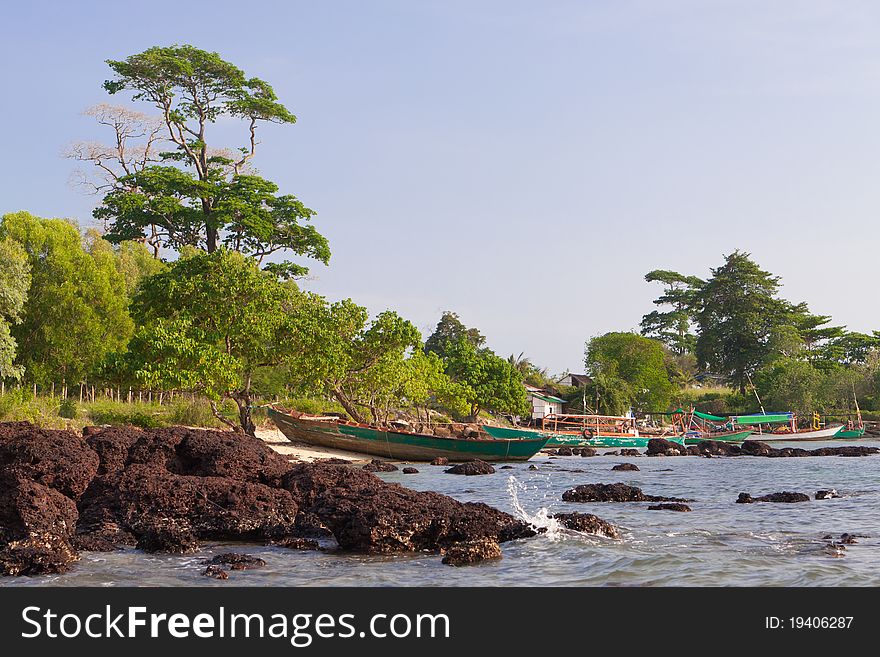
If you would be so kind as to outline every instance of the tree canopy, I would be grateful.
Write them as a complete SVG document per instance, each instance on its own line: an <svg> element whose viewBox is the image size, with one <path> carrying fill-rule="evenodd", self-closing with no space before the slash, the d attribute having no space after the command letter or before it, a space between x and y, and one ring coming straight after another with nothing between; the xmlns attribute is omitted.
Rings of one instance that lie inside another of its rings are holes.
<svg viewBox="0 0 880 657"><path fill-rule="evenodd" d="M23 248L9 238L0 239L0 378L19 379L23 372L23 367L15 364L17 348L17 342L12 333L12 326L20 322L30 286L30 267L27 255Z"/></svg>
<svg viewBox="0 0 880 657"><path fill-rule="evenodd" d="M613 395L615 412L627 410L620 407L621 403L631 405L637 410L648 412L653 411L665 411L671 398L672 386L668 378L663 346L660 342L634 333L612 332L594 338L587 343L585 354L585 365L588 373L601 388L598 392ZM606 408L612 405L606 402Z"/></svg>

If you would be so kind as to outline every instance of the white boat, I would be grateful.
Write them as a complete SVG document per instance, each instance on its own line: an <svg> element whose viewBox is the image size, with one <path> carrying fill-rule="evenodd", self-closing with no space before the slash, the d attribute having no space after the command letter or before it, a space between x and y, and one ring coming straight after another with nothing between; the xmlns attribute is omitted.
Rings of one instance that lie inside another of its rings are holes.
<svg viewBox="0 0 880 657"><path fill-rule="evenodd" d="M744 440L755 440L765 442L788 441L808 441L825 440L834 438L840 431L844 429L844 424L813 430L775 433L771 432L767 433L754 433Z"/></svg>

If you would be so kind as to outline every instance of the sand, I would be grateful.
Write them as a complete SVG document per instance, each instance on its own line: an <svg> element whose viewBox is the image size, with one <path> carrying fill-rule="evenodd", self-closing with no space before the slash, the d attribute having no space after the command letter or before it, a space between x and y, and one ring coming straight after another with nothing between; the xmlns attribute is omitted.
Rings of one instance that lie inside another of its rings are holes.
<svg viewBox="0 0 880 657"><path fill-rule="evenodd" d="M339 458L354 462L366 463L372 458L362 454L298 443L292 443L274 425L257 429L256 435L275 451L296 460L307 462L311 462L318 459Z"/></svg>

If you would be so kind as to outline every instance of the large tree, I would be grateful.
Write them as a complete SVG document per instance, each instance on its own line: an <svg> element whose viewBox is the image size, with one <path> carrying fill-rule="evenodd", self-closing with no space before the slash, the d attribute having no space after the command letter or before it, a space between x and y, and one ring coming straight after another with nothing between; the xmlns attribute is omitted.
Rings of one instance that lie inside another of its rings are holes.
<svg viewBox="0 0 880 657"><path fill-rule="evenodd" d="M750 376L765 362L770 354L770 339L776 327L790 323L792 306L777 296L780 279L759 267L746 252L735 251L726 257L723 265L711 271L712 275L703 288L700 311L697 317L699 332L695 353L702 366L728 377L744 394Z"/></svg>
<svg viewBox="0 0 880 657"><path fill-rule="evenodd" d="M598 395L607 394L612 396L614 402L605 402L605 406L619 407L623 400L640 410L659 412L665 411L670 402L672 387L668 377L664 348L661 342L634 333L612 332L593 338L587 343L585 353L585 365L588 373L600 387L596 391ZM598 405L603 406L601 398Z"/></svg>
<svg viewBox="0 0 880 657"><path fill-rule="evenodd" d="M210 254L201 252L180 258L167 269L142 281L133 300L133 314L140 326L129 348L127 359L130 369L144 385L158 388L198 391L209 397L216 417L236 429L254 435L255 426L251 416L254 399L253 379L260 370L284 365L304 348L305 336L299 324L303 305L311 302L311 297L303 294L290 282L282 282L242 255L222 249ZM230 422L220 411L216 402L232 399L238 407L238 422Z"/></svg>
<svg viewBox="0 0 880 657"><path fill-rule="evenodd" d="M315 213L292 195L280 195L276 184L246 170L259 145L256 132L262 123L294 123L297 119L278 99L269 83L250 76L217 54L186 45L151 48L122 60L107 61L116 77L103 83L110 95L130 91L133 100L149 104L158 111L163 130L160 136L174 148L159 155L141 158L120 175L110 175L110 188L94 216L107 222L109 241L148 240L152 245L178 249L187 244L211 253L223 246L244 253L263 263L265 258L281 250L327 262L330 254L326 239L309 223ZM212 142L211 126L221 119L239 120L245 129L244 143L230 149ZM302 265L288 261L266 263L278 276L300 276L307 271ZM77 157L97 164L113 156L119 164L126 163L126 152L97 153L105 157L102 161L87 149ZM142 134L155 142L157 136L150 122ZM122 133L128 142L137 134L129 130ZM118 135L117 123L111 122Z"/></svg>
<svg viewBox="0 0 880 657"><path fill-rule="evenodd" d="M30 283L30 267L27 254L16 242L7 238L0 240L0 379L19 379L24 369L15 363L17 343L12 333L12 327L21 321Z"/></svg>
<svg viewBox="0 0 880 657"><path fill-rule="evenodd" d="M696 337L690 329L699 309L700 292L705 281L693 276L687 276L674 271L662 270L654 270L645 275L646 282L658 282L664 285L663 294L654 301L654 305L670 307L665 311L653 311L644 316L641 322L641 331L643 335L660 340L670 348L677 356L693 352L696 344Z"/></svg>
<svg viewBox="0 0 880 657"><path fill-rule="evenodd" d="M463 339L476 348L483 347L486 338L475 328L468 328L461 321L457 313L450 311L444 311L434 331L425 342L424 348L426 353L433 352L444 358L449 345Z"/></svg>
<svg viewBox="0 0 880 657"><path fill-rule="evenodd" d="M84 249L80 232L74 224L60 219L42 219L25 212L4 215L0 227L0 239L7 238L17 243L27 255L30 271L30 286L22 314L22 321L11 330L18 346L17 364L25 369L27 379L41 385L78 383L90 374L107 353L118 349L127 343L133 329L123 277L116 268L112 255L101 253L91 254Z"/></svg>

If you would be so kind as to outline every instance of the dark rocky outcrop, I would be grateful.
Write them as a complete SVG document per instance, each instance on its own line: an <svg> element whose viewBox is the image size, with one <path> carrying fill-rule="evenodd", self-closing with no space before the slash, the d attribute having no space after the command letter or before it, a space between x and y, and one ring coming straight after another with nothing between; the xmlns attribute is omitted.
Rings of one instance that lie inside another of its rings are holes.
<svg viewBox="0 0 880 657"><path fill-rule="evenodd" d="M208 565L201 575L205 576L210 577L220 580L228 580L229 576L227 572L217 565Z"/></svg>
<svg viewBox="0 0 880 657"><path fill-rule="evenodd" d="M759 502L782 503L793 503L810 501L810 497L804 493L784 491L777 493L773 493L758 497L753 497L748 493L740 493L735 503L752 503Z"/></svg>
<svg viewBox="0 0 880 657"><path fill-rule="evenodd" d="M418 468L412 467L405 467L401 470L403 474L418 474L419 472Z"/></svg>
<svg viewBox="0 0 880 657"><path fill-rule="evenodd" d="M663 438L651 438L648 442L645 454L648 456L667 456L688 455L688 451L687 447L673 442Z"/></svg>
<svg viewBox="0 0 880 657"><path fill-rule="evenodd" d="M453 566L460 566L472 564L491 559L500 559L502 555L499 543L489 538L478 539L454 544L447 549L442 560L442 563Z"/></svg>
<svg viewBox="0 0 880 657"><path fill-rule="evenodd" d="M452 474L472 476L477 475L484 475L496 473L494 467L487 463L481 460L474 460L458 464L446 470L445 473Z"/></svg>
<svg viewBox="0 0 880 657"><path fill-rule="evenodd" d="M648 510L653 510L683 512L690 512L691 508L687 505L682 503L663 503L661 504L647 506Z"/></svg>
<svg viewBox="0 0 880 657"><path fill-rule="evenodd" d="M372 459L370 463L364 465L362 469L368 472L391 472L398 471L398 467L388 462L377 459Z"/></svg>
<svg viewBox="0 0 880 657"><path fill-rule="evenodd" d="M533 527L485 504L463 503L441 494L407 489L348 465L308 464L293 465L255 438L229 432L181 428L146 430L127 428L88 428L82 439L71 432L39 430L25 423L0 424L0 573L32 575L64 571L77 557L77 550L112 550L122 546L136 546L146 551L182 553L196 551L202 541L245 541L269 543L299 549L316 549L314 538L333 537L342 549L375 553L446 550L456 544L480 541L497 543L536 535ZM462 464L481 469L490 465Z"/></svg>
<svg viewBox="0 0 880 657"><path fill-rule="evenodd" d="M563 501L572 502L686 502L690 500L664 497L644 494L640 488L619 483L609 484L599 483L582 485L564 492L562 496Z"/></svg>
<svg viewBox="0 0 880 657"><path fill-rule="evenodd" d="M604 536L615 539L619 538L619 533L616 527L607 521L592 514L586 514L578 512L571 513L558 513L552 517L561 523L564 527L579 532Z"/></svg>
<svg viewBox="0 0 880 657"><path fill-rule="evenodd" d="M555 455L560 456L572 456L573 454L572 448L568 447L560 447L555 451Z"/></svg>
<svg viewBox="0 0 880 657"><path fill-rule="evenodd" d="M431 461L431 465L440 466L444 466L449 464L448 458L444 457L436 457Z"/></svg>
<svg viewBox="0 0 880 657"><path fill-rule="evenodd" d="M622 463L616 465L612 467L612 471L640 471L640 468L634 464L628 463Z"/></svg>
<svg viewBox="0 0 880 657"><path fill-rule="evenodd" d="M230 570L246 570L264 567L267 563L261 558L246 554L240 553L224 553L213 557L212 559L202 562L208 565L227 566Z"/></svg>
<svg viewBox="0 0 880 657"><path fill-rule="evenodd" d="M641 452L637 449L631 448L625 448L620 450L620 456L624 456L635 457L641 456Z"/></svg>
<svg viewBox="0 0 880 657"><path fill-rule="evenodd" d="M813 497L817 500L830 499L835 498L839 498L842 496L834 489L828 489L824 490L818 490Z"/></svg>
<svg viewBox="0 0 880 657"><path fill-rule="evenodd" d="M579 455L582 457L592 457L597 456L598 453L597 450L591 447L581 447L579 450Z"/></svg>

